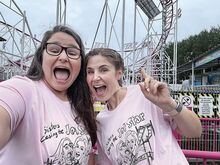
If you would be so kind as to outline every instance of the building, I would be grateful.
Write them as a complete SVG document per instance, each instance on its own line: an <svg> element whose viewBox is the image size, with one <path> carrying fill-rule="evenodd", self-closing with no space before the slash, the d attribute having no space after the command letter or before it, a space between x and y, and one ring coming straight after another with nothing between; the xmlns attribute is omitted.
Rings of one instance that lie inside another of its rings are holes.
<svg viewBox="0 0 220 165"><path fill-rule="evenodd" d="M191 82L192 88L200 87L217 86L219 89L220 87L220 45L217 45L217 46L205 52L196 58L182 65L180 65L177 69L177 75L183 74L188 75Z"/></svg>

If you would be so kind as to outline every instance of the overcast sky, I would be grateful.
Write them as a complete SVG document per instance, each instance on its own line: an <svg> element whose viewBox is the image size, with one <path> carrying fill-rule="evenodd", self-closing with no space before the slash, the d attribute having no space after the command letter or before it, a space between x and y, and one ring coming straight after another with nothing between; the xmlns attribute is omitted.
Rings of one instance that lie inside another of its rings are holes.
<svg viewBox="0 0 220 165"><path fill-rule="evenodd" d="M217 27L220 23L220 13L219 8L220 4L220 0L210 0L212 1L204 0L179 0L178 6L181 10L182 15L178 20L178 42L192 35L197 34L203 30L208 30L212 27ZM72 26L82 37L84 41L91 42L94 37L103 6L105 0L67 0L68 7L67 8L67 24ZM50 27L54 26L56 22L56 10L57 0L15 0L17 4L22 11L25 10L32 33L36 34L37 38L41 38L43 33ZM128 10L126 14L129 18L129 12L132 8L133 0L126 0L126 7ZM117 0L110 0L109 3L113 3L116 7ZM5 2L10 0L0 0L0 1ZM142 34L138 32L137 36ZM4 11L0 11L5 15ZM121 15L120 13L117 15Z"/></svg>

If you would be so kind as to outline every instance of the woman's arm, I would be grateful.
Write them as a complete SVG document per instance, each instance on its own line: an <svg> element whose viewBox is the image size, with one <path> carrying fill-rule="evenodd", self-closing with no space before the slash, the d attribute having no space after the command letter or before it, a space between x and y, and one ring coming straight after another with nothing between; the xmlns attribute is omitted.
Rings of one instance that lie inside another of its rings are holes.
<svg viewBox="0 0 220 165"><path fill-rule="evenodd" d="M176 131L182 135L183 135L190 138L194 137L198 137L201 136L202 130L202 128L200 120L196 114L192 111L189 110L189 109L182 105L177 103L172 97L168 97L170 101L170 102L166 104L167 105L160 108L165 108L162 110L166 111L164 112L171 116L177 125ZM179 107L177 106L180 105ZM176 110L177 109L179 110Z"/></svg>
<svg viewBox="0 0 220 165"><path fill-rule="evenodd" d="M2 149L5 144L6 144L10 137L11 132L10 127L10 117L7 111L1 106L0 107L0 149Z"/></svg>
<svg viewBox="0 0 220 165"><path fill-rule="evenodd" d="M160 82L154 79L145 73L144 70L141 70L142 75L144 79L144 82L139 84L142 91L142 92L146 98L156 105L162 109L165 114L170 114L176 123L178 128L177 129L178 132L183 135L187 137L198 137L201 135L202 131L201 123L199 119L196 114L192 111L189 110L185 107L184 106L177 108L177 103L171 96L168 87L166 83ZM180 109L180 112L177 112L176 109Z"/></svg>
<svg viewBox="0 0 220 165"><path fill-rule="evenodd" d="M183 108L181 112L176 115L172 117L177 125L176 131L182 135L183 135L190 138L195 137L200 137L202 132L202 128L201 123L199 119L196 114L192 111L188 110L187 108L183 106Z"/></svg>
<svg viewBox="0 0 220 165"><path fill-rule="evenodd" d="M96 155L92 153L89 155L89 160L88 165L95 165L95 157Z"/></svg>

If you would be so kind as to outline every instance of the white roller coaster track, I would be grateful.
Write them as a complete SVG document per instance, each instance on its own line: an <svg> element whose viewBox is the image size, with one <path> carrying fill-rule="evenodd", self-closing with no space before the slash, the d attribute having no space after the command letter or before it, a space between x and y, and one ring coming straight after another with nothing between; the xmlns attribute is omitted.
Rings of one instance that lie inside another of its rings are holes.
<svg viewBox="0 0 220 165"><path fill-rule="evenodd" d="M145 68L147 73L156 78L162 81L175 84L176 82L176 56L177 52L176 48L177 40L177 34L178 2L173 0L159 0L155 3L160 11L160 14L155 17L151 19L148 19L146 15L143 15L143 11L141 11L138 5L141 0L136 0L134 4L135 8L134 14L133 33L134 34L130 33L127 35L134 36L132 40L126 44L125 40L126 26L132 27L132 25L125 24L126 20L126 15L125 13L127 8L125 4L125 0L122 1L118 0L118 3L114 3L116 7L112 9L112 4L110 4L110 1L106 0L103 8L101 16L93 43L91 47L115 47L110 44L110 40L112 39L112 34L115 34L116 38L115 42L118 46L118 51L120 51L124 59L126 67L124 78L126 84L133 84L139 82L139 75L138 73L141 67ZM138 13L146 29L145 36L142 41L136 41L136 34L141 32L137 30L139 25L137 22L137 13ZM166 42L174 42L174 59L170 59L165 50ZM97 36L101 28L101 20L105 15L105 31L104 38L103 42L98 42ZM116 21L120 4L122 9L121 22L121 39L117 36L116 32L119 27ZM160 28L155 29L156 23L158 26L158 22ZM149 20L148 21L147 27L145 24L145 20ZM109 20L110 24L110 27L107 26ZM112 14L111 10L116 11ZM113 26L117 24L117 27ZM149 4L149 0L147 3Z"/></svg>
<svg viewBox="0 0 220 165"><path fill-rule="evenodd" d="M0 39L1 37L0 46L0 80L4 80L16 75L24 74L28 68L32 54L31 54L36 48L39 41L35 38L33 36L26 17L25 12L25 10L23 13L14 0L9 0L4 3L1 0L0 5ZM9 18L13 17L13 19ZM11 21L14 20L16 21Z"/></svg>
<svg viewBox="0 0 220 165"><path fill-rule="evenodd" d="M159 41L154 48L149 48L148 46L148 49L152 49L152 50L149 55L142 58L138 60L135 64L135 68L134 72L138 71L140 67L144 67L144 68L148 69L148 73L149 73L154 77L162 81L170 82L174 82L174 80L170 80L172 76L173 79L174 77L174 65L172 61L167 54L164 49L166 44L167 39L170 34L171 29L173 28L174 16L175 15L174 10L174 4L172 0L159 0L162 5L162 29L162 33L160 37ZM149 40L150 35L146 38ZM150 25L154 22L150 21ZM145 47L144 42L142 48Z"/></svg>
<svg viewBox="0 0 220 165"><path fill-rule="evenodd" d="M98 47L110 47L114 48L120 52L124 58L126 69L124 79L126 84L133 84L138 82L140 78L138 72L141 67L145 68L147 73L160 80L175 84L176 82L176 58L177 50L176 46L177 42L177 33L178 1L170 0L154 0L160 12L160 14L153 18L149 19L144 13L138 5L138 0L117 0L111 1L105 0L105 1L97 27L91 48ZM0 13L0 36L4 41L0 42L0 79L6 79L16 74L20 74L26 72L30 62L30 58L31 54L29 53L32 48L36 49L36 46L39 41L32 35L25 13L20 10L14 0L10 0L8 4L0 2L0 7L2 6L6 9L10 10L19 17L17 22L13 23L9 23L4 17L4 13ZM57 24L66 23L66 0L57 0L57 15L56 22ZM165 46L167 42L174 42L174 52L173 59L169 58L165 51ZM145 29L141 40L137 39L138 33L140 33L138 20ZM132 12L127 6L133 3L134 11ZM103 39L97 37L101 30L105 33L101 35ZM127 24L127 19L131 20L133 18L133 24ZM104 19L104 28L101 29L102 23ZM61 2L65 3L63 9ZM129 35L130 39L126 40ZM121 34L121 38L117 36ZM119 46L116 49L115 45ZM130 29L129 33L126 31ZM129 2L126 5L125 2ZM115 37L113 40L113 34Z"/></svg>
<svg viewBox="0 0 220 165"><path fill-rule="evenodd" d="M0 81L3 80L8 79L14 75L18 75L25 74L31 63L33 55L32 54L36 51L37 45L41 42L37 38L32 35L31 29L28 22L25 11L21 10L14 0L7 0L3 2L1 0L0 3L0 59ZM57 0L57 5L56 24L66 24L66 0ZM13 17L13 19L9 18Z"/></svg>

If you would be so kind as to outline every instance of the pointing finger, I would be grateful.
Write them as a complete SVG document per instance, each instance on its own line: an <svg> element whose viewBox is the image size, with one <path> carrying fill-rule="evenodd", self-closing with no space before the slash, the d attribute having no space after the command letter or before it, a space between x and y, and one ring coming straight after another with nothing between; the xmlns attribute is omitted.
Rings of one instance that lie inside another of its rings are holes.
<svg viewBox="0 0 220 165"><path fill-rule="evenodd" d="M150 82L152 78L152 77L147 74L143 68L141 68L141 74L144 79L144 82Z"/></svg>
<svg viewBox="0 0 220 165"><path fill-rule="evenodd" d="M147 92L149 92L150 91L149 86L150 88L151 78L152 80L151 76L147 75L145 72L143 68L141 68L141 72L142 76L144 79L144 87Z"/></svg>
<svg viewBox="0 0 220 165"><path fill-rule="evenodd" d="M146 74L144 69L142 67L141 70L141 74L144 79L148 78L147 77L147 74Z"/></svg>

